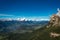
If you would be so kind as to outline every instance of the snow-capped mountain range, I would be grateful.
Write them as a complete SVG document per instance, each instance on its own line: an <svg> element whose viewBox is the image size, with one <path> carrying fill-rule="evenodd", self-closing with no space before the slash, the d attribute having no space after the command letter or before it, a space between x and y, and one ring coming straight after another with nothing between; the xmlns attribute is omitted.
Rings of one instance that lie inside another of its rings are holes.
<svg viewBox="0 0 60 40"><path fill-rule="evenodd" d="M0 20L1 21L13 21L11 20L20 21L49 21L49 19L33 19L21 18L14 18L16 19L10 18L3 18L1 19Z"/></svg>

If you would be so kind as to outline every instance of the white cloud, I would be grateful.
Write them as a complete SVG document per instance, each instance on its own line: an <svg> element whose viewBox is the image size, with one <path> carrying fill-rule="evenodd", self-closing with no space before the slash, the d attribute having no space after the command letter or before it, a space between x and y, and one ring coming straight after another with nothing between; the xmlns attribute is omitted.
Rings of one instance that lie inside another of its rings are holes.
<svg viewBox="0 0 60 40"><path fill-rule="evenodd" d="M51 19L39 19L42 21L49 21Z"/></svg>
<svg viewBox="0 0 60 40"><path fill-rule="evenodd" d="M14 15L2 14L0 14L0 16L14 16Z"/></svg>

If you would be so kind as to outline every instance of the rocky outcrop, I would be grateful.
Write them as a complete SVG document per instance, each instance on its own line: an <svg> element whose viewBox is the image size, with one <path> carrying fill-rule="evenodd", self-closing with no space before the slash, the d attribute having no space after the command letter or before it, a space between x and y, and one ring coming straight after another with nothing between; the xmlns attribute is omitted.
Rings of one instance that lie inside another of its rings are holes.
<svg viewBox="0 0 60 40"><path fill-rule="evenodd" d="M51 18L50 22L51 26L57 26L55 27L60 26L60 17L59 16L54 14L54 15L51 16Z"/></svg>
<svg viewBox="0 0 60 40"><path fill-rule="evenodd" d="M50 35L51 39L53 36L53 38L58 37L60 37L60 10L58 8L57 12L58 11L55 15L54 13L50 18L50 20L47 27L48 28L50 29Z"/></svg>
<svg viewBox="0 0 60 40"><path fill-rule="evenodd" d="M50 33L50 37L55 37L53 38L58 37L60 36L60 34L52 32Z"/></svg>
<svg viewBox="0 0 60 40"><path fill-rule="evenodd" d="M57 13L57 14L53 14L50 18L50 21L47 27L48 28L51 26L55 27L59 27L60 25L60 16L58 15L59 13L60 15L60 9Z"/></svg>

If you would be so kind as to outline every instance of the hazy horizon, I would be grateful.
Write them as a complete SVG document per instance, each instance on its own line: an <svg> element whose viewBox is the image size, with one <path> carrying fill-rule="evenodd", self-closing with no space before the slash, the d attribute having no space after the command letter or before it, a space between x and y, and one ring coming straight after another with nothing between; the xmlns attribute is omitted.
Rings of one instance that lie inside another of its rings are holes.
<svg viewBox="0 0 60 40"><path fill-rule="evenodd" d="M0 0L0 18L14 18L12 19L17 18L25 18L30 19L28 18L35 19L49 19L51 15L56 13L57 12L57 8L60 8L60 4L59 6L60 2L59 3L60 0Z"/></svg>

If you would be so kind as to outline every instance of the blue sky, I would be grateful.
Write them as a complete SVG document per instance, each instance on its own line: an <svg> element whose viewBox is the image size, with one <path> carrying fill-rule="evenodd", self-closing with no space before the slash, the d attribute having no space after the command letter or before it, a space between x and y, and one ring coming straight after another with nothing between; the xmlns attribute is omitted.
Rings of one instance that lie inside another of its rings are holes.
<svg viewBox="0 0 60 40"><path fill-rule="evenodd" d="M30 18L28 17L33 18L33 17L36 18L34 17L39 18L37 17L42 18L49 18L49 16L56 13L57 12L57 8L60 8L60 0L0 0L0 18L14 18L23 17Z"/></svg>

